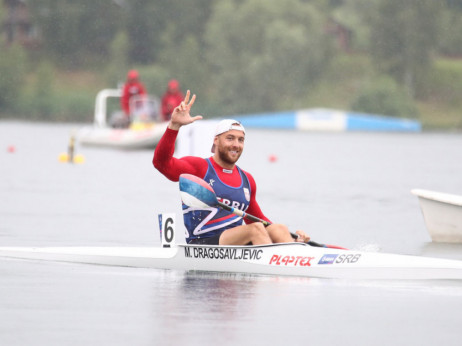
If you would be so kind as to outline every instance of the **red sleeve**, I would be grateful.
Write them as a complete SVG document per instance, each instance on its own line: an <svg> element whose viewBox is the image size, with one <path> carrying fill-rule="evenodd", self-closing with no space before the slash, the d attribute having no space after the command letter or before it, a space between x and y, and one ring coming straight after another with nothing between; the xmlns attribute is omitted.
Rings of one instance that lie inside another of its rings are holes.
<svg viewBox="0 0 462 346"><path fill-rule="evenodd" d="M257 217L266 221L271 222L262 212L258 203L256 200L256 190L257 190L255 181L251 174L244 172L246 175L249 181L251 192L249 207L246 211L249 214ZM252 223L252 221L245 220L246 224Z"/></svg>
<svg viewBox="0 0 462 346"><path fill-rule="evenodd" d="M141 95L145 95L147 94L146 89L144 85L145 84L140 83L138 84L139 88L139 94Z"/></svg>
<svg viewBox="0 0 462 346"><path fill-rule="evenodd" d="M157 145L154 153L153 164L156 169L170 180L178 182L180 174L187 173L203 178L207 171L208 165L205 159L197 157L189 156L178 159L173 157L175 146L175 141L178 133L179 132L168 128Z"/></svg>

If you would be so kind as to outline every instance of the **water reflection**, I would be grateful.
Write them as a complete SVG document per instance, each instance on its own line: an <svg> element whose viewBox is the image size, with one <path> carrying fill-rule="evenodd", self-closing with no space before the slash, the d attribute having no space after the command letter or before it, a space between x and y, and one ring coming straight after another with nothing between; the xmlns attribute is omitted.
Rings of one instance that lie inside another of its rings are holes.
<svg viewBox="0 0 462 346"><path fill-rule="evenodd" d="M181 305L170 302L174 309L178 313L183 313L191 318L196 318L196 316L187 313L194 310L203 322L215 320L229 321L241 317L239 312L242 308L247 307L252 304L257 293L258 287L262 280L256 276L234 273L215 273L195 271L180 272L181 278L176 281L174 289L178 291L173 294L169 291L169 299L177 300L181 301Z"/></svg>

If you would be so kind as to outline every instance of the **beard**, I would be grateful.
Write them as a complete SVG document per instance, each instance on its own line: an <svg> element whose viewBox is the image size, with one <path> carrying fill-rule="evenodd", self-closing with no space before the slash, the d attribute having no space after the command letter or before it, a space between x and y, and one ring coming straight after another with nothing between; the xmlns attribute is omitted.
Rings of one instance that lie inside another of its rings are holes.
<svg viewBox="0 0 462 346"><path fill-rule="evenodd" d="M220 160L227 164L232 165L233 165L237 162L241 155L242 151L237 154L236 156L232 156L229 154L229 150L225 148L221 148L219 147L215 150L217 150Z"/></svg>

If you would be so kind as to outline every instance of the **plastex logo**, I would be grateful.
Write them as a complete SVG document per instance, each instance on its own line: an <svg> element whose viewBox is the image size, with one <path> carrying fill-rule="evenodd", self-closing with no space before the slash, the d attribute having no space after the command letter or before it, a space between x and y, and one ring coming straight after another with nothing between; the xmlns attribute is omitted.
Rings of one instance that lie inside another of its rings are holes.
<svg viewBox="0 0 462 346"><path fill-rule="evenodd" d="M325 254L327 255L323 255L321 259L319 260L318 264L333 264L338 255L336 254Z"/></svg>

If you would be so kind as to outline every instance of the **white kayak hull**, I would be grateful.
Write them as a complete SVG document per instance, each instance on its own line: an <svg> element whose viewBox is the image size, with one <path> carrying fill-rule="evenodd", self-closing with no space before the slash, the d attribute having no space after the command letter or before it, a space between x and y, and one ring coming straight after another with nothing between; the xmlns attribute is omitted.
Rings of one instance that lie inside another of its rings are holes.
<svg viewBox="0 0 462 346"><path fill-rule="evenodd" d="M84 128L80 130L77 137L79 142L83 145L90 146L110 147L120 149L151 149L155 147L159 141L166 129L168 122L164 122L162 123L152 124L152 126L140 129L123 129L93 126Z"/></svg>
<svg viewBox="0 0 462 346"><path fill-rule="evenodd" d="M0 247L0 257L80 263L145 268L241 273L294 276L321 278L409 280L430 279L462 279L462 261L414 256L387 254L313 247L298 243L259 246L218 246L196 245L179 245L171 248L147 247Z"/></svg>
<svg viewBox="0 0 462 346"><path fill-rule="evenodd" d="M462 196L454 195L419 189L414 189L411 192L418 197L420 205L424 218L427 229L431 237L433 242L445 242L458 243L462 242Z"/></svg>

